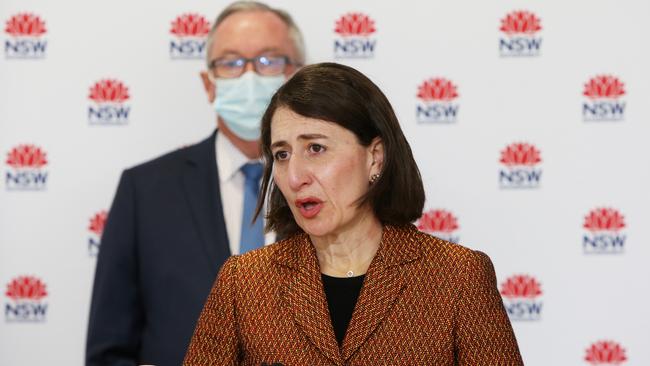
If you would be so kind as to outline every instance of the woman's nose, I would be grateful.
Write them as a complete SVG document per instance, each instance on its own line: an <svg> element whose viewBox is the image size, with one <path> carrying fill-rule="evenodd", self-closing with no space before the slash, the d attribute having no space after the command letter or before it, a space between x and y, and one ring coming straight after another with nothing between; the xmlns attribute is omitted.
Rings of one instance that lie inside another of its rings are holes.
<svg viewBox="0 0 650 366"><path fill-rule="evenodd" d="M299 191L302 187L308 185L311 181L309 168L305 159L304 159L298 155L294 155L289 159L288 170L288 175L289 185L291 189L295 191Z"/></svg>

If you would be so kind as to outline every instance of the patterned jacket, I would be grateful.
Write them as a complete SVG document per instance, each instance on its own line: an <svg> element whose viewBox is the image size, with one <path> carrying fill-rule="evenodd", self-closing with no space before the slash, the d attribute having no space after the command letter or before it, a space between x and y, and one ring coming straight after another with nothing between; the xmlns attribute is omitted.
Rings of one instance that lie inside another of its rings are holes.
<svg viewBox="0 0 650 366"><path fill-rule="evenodd" d="M306 234L299 234L270 246L231 258L223 266L201 314L183 365L265 365L269 366L310 365L523 365L512 328L497 289L494 269L488 255L429 236L410 225L405 227L385 226L380 247L367 272L360 295L342 345L338 346L330 318L315 250Z"/></svg>

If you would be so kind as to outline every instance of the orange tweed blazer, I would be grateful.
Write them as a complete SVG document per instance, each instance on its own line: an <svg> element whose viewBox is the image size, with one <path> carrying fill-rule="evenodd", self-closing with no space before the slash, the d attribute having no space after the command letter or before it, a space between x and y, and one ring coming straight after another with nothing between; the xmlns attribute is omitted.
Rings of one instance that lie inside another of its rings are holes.
<svg viewBox="0 0 650 366"><path fill-rule="evenodd" d="M299 234L277 243L239 256L233 256L223 266L201 314L183 365L264 365L268 366L313 365L523 365L515 337L496 286L494 269L487 255L429 236L410 225L402 227L385 226L379 249L368 270L342 346L338 346L330 318L315 250L307 234Z"/></svg>

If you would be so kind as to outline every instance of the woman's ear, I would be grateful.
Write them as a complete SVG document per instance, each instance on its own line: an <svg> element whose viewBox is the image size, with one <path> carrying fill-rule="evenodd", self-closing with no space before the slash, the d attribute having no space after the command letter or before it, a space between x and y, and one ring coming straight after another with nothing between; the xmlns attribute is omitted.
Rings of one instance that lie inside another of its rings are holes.
<svg viewBox="0 0 650 366"><path fill-rule="evenodd" d="M384 147L382 139L379 137L375 137L372 141L370 145L368 150L371 155L372 161L370 168L370 175L381 174L383 168L384 154Z"/></svg>

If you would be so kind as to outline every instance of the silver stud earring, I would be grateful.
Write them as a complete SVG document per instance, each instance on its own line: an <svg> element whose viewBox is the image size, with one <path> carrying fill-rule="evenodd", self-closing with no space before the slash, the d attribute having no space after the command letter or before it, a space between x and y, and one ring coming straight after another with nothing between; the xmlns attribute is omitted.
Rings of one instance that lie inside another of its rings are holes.
<svg viewBox="0 0 650 366"><path fill-rule="evenodd" d="M380 174L373 174L370 178L369 182L370 184L371 185L375 183L380 176Z"/></svg>

